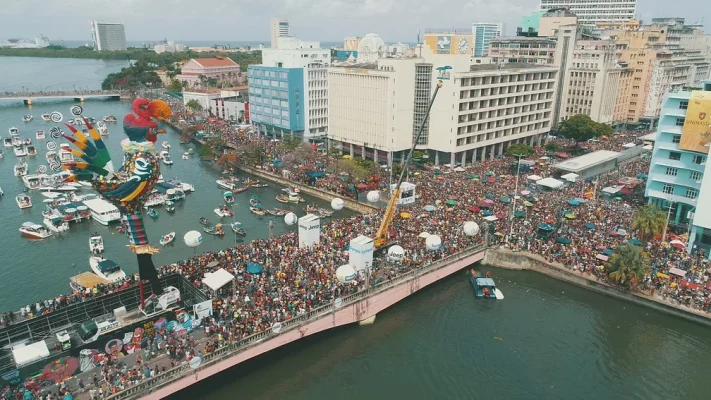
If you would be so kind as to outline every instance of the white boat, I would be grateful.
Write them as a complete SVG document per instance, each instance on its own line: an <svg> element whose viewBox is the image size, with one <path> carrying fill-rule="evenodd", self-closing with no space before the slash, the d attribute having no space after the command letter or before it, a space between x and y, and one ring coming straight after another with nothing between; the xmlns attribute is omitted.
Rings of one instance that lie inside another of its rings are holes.
<svg viewBox="0 0 711 400"><path fill-rule="evenodd" d="M105 200L98 198L93 199L84 200L84 204L89 208L91 216L94 220L103 225L107 225L113 221L117 221L121 219L121 214L117 207Z"/></svg>
<svg viewBox="0 0 711 400"><path fill-rule="evenodd" d="M166 201L172 201L174 202L185 199L185 192L180 188L175 187L177 188L172 188L167 190L165 195L164 197Z"/></svg>
<svg viewBox="0 0 711 400"><path fill-rule="evenodd" d="M27 146L27 145L31 145L32 141L31 142L31 138L26 138L21 140L21 144Z"/></svg>
<svg viewBox="0 0 711 400"><path fill-rule="evenodd" d="M13 127L9 128L9 134L12 136L17 136L19 135L19 131L16 127Z"/></svg>
<svg viewBox="0 0 711 400"><path fill-rule="evenodd" d="M235 188L236 182L233 180L218 179L216 182L219 187L223 189L229 190L233 190Z"/></svg>
<svg viewBox="0 0 711 400"><path fill-rule="evenodd" d="M109 131L105 124L103 122L99 122L97 126L98 131L101 136L105 136L109 134Z"/></svg>
<svg viewBox="0 0 711 400"><path fill-rule="evenodd" d="M26 175L28 171L28 167L26 162L22 161L19 161L14 167L14 176L19 177Z"/></svg>
<svg viewBox="0 0 711 400"><path fill-rule="evenodd" d="M23 140L18 137L12 137L11 140L12 146L17 147L19 147L23 145Z"/></svg>
<svg viewBox="0 0 711 400"><path fill-rule="evenodd" d="M13 151L16 157L23 157L27 155L25 148L21 146L17 147L15 147L14 146Z"/></svg>
<svg viewBox="0 0 711 400"><path fill-rule="evenodd" d="M54 233L61 233L69 231L69 226L67 222L57 218L53 219L49 218L44 218L43 222L46 228L50 231Z"/></svg>
<svg viewBox="0 0 711 400"><path fill-rule="evenodd" d="M44 122L48 122L51 121L51 115L47 113L43 113L41 116L41 117Z"/></svg>
<svg viewBox="0 0 711 400"><path fill-rule="evenodd" d="M28 238L35 239L44 239L51 236L51 232L46 228L44 226L40 225L30 222L25 222L19 230L22 234L24 236Z"/></svg>
<svg viewBox="0 0 711 400"><path fill-rule="evenodd" d="M163 141L161 144L161 146L165 149L170 149L171 146L170 145L167 141Z"/></svg>
<svg viewBox="0 0 711 400"><path fill-rule="evenodd" d="M45 185L39 186L38 190L42 192L72 192L77 190L78 188L74 186L66 184L56 183L55 184Z"/></svg>
<svg viewBox="0 0 711 400"><path fill-rule="evenodd" d="M104 242L102 236L97 233L94 233L89 239L89 244L90 252L95 255L100 254L104 252Z"/></svg>
<svg viewBox="0 0 711 400"><path fill-rule="evenodd" d="M60 146L59 158L61 163L65 163L69 162L74 161L74 157L71 151L69 144L63 143Z"/></svg>
<svg viewBox="0 0 711 400"><path fill-rule="evenodd" d="M43 180L47 178L47 175L41 174L29 174L22 177L23 184L29 189L38 189L42 184Z"/></svg>
<svg viewBox="0 0 711 400"><path fill-rule="evenodd" d="M282 191L283 192L287 194L292 194L290 193L298 194L300 193L300 189L292 187L288 188L283 188Z"/></svg>
<svg viewBox="0 0 711 400"><path fill-rule="evenodd" d="M172 165L173 163L172 158L171 160L170 154L166 151L165 151L160 152L163 163L166 165Z"/></svg>
<svg viewBox="0 0 711 400"><path fill-rule="evenodd" d="M162 246L164 246L174 241L175 237L175 232L171 232L167 234L161 237L161 238L159 241Z"/></svg>
<svg viewBox="0 0 711 400"><path fill-rule="evenodd" d="M52 164L53 162L58 163L60 163L60 160L58 155L56 151L48 151L45 156L46 160L49 164Z"/></svg>
<svg viewBox="0 0 711 400"><path fill-rule="evenodd" d="M32 203L31 199L28 195L24 194L20 194L16 196L16 202L19 208L22 209L30 208L32 207Z"/></svg>
<svg viewBox="0 0 711 400"><path fill-rule="evenodd" d="M33 119L33 115L29 114L23 116L22 121L25 122L31 122Z"/></svg>
<svg viewBox="0 0 711 400"><path fill-rule="evenodd" d="M4 157L3 152L2 154L2 150L0 150L0 159L3 159Z"/></svg>
<svg viewBox="0 0 711 400"><path fill-rule="evenodd" d="M126 278L126 274L121 269L118 264L111 260L95 256L91 256L89 259L90 266L93 272L100 277L107 280L112 283L122 282Z"/></svg>
<svg viewBox="0 0 711 400"><path fill-rule="evenodd" d="M234 212L232 210L225 208L216 208L213 212L221 218L234 216Z"/></svg>
<svg viewBox="0 0 711 400"><path fill-rule="evenodd" d="M104 116L103 119L104 122L117 122L117 118L115 116L109 115L108 116Z"/></svg>
<svg viewBox="0 0 711 400"><path fill-rule="evenodd" d="M165 196L162 194L156 191L155 191L150 194L149 195L144 205L144 208L154 207L155 206L163 204L165 201Z"/></svg>
<svg viewBox="0 0 711 400"><path fill-rule="evenodd" d="M46 135L44 131L42 130L38 130L36 133L36 139L41 140L42 140L46 138Z"/></svg>
<svg viewBox="0 0 711 400"><path fill-rule="evenodd" d="M504 296L502 292L497 288L495 288L494 291L497 300L503 300L504 298Z"/></svg>
<svg viewBox="0 0 711 400"><path fill-rule="evenodd" d="M70 120L71 123L75 125L84 125L84 123L83 119L78 117L73 120Z"/></svg>
<svg viewBox="0 0 711 400"><path fill-rule="evenodd" d="M2 188L0 188L0 196L3 196L4 194L4 190L3 192Z"/></svg>
<svg viewBox="0 0 711 400"><path fill-rule="evenodd" d="M288 201L294 203L303 202L305 201L302 197L295 193L289 193L288 197Z"/></svg>
<svg viewBox="0 0 711 400"><path fill-rule="evenodd" d="M25 150L26 150L26 155L29 156L35 156L37 155L37 151L35 147L32 145L28 145Z"/></svg>
<svg viewBox="0 0 711 400"><path fill-rule="evenodd" d="M182 159L187 160L189 159L189 153L185 152L184 154L183 152Z"/></svg>
<svg viewBox="0 0 711 400"><path fill-rule="evenodd" d="M13 147L13 139L12 137L8 137L8 138L3 139L3 143L5 147Z"/></svg>

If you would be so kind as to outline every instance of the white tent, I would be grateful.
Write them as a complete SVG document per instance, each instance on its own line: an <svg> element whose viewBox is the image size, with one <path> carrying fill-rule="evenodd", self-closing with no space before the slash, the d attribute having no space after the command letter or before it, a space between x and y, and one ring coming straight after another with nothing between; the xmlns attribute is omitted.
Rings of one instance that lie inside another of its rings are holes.
<svg viewBox="0 0 711 400"><path fill-rule="evenodd" d="M609 194L615 194L619 192L624 186L620 185L615 186L605 187L602 191Z"/></svg>
<svg viewBox="0 0 711 400"><path fill-rule="evenodd" d="M544 186L553 189L557 189L561 188L564 184L565 183L561 181L553 178L548 177L535 182L540 186Z"/></svg>
<svg viewBox="0 0 711 400"><path fill-rule="evenodd" d="M565 174L560 177L570 182L576 182L579 175L571 172L572 173Z"/></svg>
<svg viewBox="0 0 711 400"><path fill-rule="evenodd" d="M644 145L643 148L645 150L652 150L653 148L653 146L648 144L649 145Z"/></svg>
<svg viewBox="0 0 711 400"><path fill-rule="evenodd" d="M535 175L529 175L527 178L528 180L537 181L541 180L542 178L541 176Z"/></svg>
<svg viewBox="0 0 711 400"><path fill-rule="evenodd" d="M43 340L27 345L21 344L13 347L12 351L14 359L18 367L21 367L27 364L49 357L50 353L45 341Z"/></svg>
<svg viewBox="0 0 711 400"><path fill-rule="evenodd" d="M206 273L204 278L202 280L203 284L204 284L214 291L218 290L233 280L234 280L234 276L224 269L221 268L216 271L212 273Z"/></svg>
<svg viewBox="0 0 711 400"><path fill-rule="evenodd" d="M630 142L631 143L627 143L623 145L621 146L627 148L632 148L636 146L635 144Z"/></svg>
<svg viewBox="0 0 711 400"><path fill-rule="evenodd" d="M497 221L498 219L495 215L491 215L489 216L483 218L483 219L491 222Z"/></svg>

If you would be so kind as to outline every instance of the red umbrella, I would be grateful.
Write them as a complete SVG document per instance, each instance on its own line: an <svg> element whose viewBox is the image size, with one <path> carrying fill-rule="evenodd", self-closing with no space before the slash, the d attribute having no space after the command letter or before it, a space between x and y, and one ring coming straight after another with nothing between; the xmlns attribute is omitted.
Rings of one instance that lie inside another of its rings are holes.
<svg viewBox="0 0 711 400"><path fill-rule="evenodd" d="M471 206L467 209L471 212L475 212L473 213L479 212L481 211L479 207L475 206Z"/></svg>
<svg viewBox="0 0 711 400"><path fill-rule="evenodd" d="M495 214L498 219L504 219L506 218L506 214L504 213L498 213L496 214Z"/></svg>
<svg viewBox="0 0 711 400"><path fill-rule="evenodd" d="M486 180L490 183L494 183L496 182L496 178L492 177L491 177Z"/></svg>
<svg viewBox="0 0 711 400"><path fill-rule="evenodd" d="M688 288L693 290L697 290L699 287L700 286L694 283L691 283L685 280L683 280L682 282L681 280L681 285Z"/></svg>

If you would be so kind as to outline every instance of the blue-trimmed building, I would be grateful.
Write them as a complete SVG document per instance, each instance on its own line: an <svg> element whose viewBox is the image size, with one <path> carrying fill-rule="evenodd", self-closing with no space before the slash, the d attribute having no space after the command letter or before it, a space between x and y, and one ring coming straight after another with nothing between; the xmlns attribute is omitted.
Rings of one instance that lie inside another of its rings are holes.
<svg viewBox="0 0 711 400"><path fill-rule="evenodd" d="M666 210L671 206L670 224L688 224L691 228L691 237L689 241L690 250L694 249L696 232L704 228L696 226L695 218L698 214L696 210L699 200L708 154L708 146L706 153L684 150L679 147L682 137L682 133L692 92L688 91L675 91L667 94L661 111L645 194L648 198L650 203L655 204ZM708 241L704 247L711 247L711 229L704 240ZM704 83L703 91L711 91L711 80Z"/></svg>
<svg viewBox="0 0 711 400"><path fill-rule="evenodd" d="M334 59L334 60L339 61L347 61L351 56L356 59L357 59L358 55L358 51L354 50L335 50Z"/></svg>
<svg viewBox="0 0 711 400"><path fill-rule="evenodd" d="M287 134L303 140L305 126L304 111L304 68L285 68L253 65L248 67L248 77L250 105L250 119L259 133L282 137Z"/></svg>

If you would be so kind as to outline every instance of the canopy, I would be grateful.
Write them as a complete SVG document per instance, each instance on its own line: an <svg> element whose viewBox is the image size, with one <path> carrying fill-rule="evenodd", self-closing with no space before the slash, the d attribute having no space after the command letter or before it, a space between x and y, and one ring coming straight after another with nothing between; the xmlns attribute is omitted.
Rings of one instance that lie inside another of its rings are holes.
<svg viewBox="0 0 711 400"><path fill-rule="evenodd" d="M446 204L450 206L456 206L458 204L457 201L451 199L446 201Z"/></svg>
<svg viewBox="0 0 711 400"><path fill-rule="evenodd" d="M489 215L491 216L487 216L482 219L492 222L498 220L498 218L494 215Z"/></svg>
<svg viewBox="0 0 711 400"><path fill-rule="evenodd" d="M587 223L583 226L587 229L592 230L596 228L596 224L592 223Z"/></svg>
<svg viewBox="0 0 711 400"><path fill-rule="evenodd" d="M551 188L552 189L558 189L564 185L564 182L558 180L553 178L547 177L548 178L541 179L536 182L539 185Z"/></svg>
<svg viewBox="0 0 711 400"><path fill-rule="evenodd" d="M623 145L622 146L622 147L627 148L631 148L635 147L635 144L630 142L631 143L627 143Z"/></svg>
<svg viewBox="0 0 711 400"><path fill-rule="evenodd" d="M408 219L412 216L410 214L406 212L402 212L401 214L400 212L400 217L404 219Z"/></svg>
<svg viewBox="0 0 711 400"><path fill-rule="evenodd" d="M424 205L424 210L430 212L434 211L435 209L436 208L432 205L426 205L425 207Z"/></svg>
<svg viewBox="0 0 711 400"><path fill-rule="evenodd" d="M233 280L234 280L234 276L224 269L222 267L216 271L211 273L207 272L201 282L214 291L218 290Z"/></svg>
<svg viewBox="0 0 711 400"><path fill-rule="evenodd" d="M526 212L524 211L515 211L514 213L514 217L520 218L525 216L526 214Z"/></svg>
<svg viewBox="0 0 711 400"><path fill-rule="evenodd" d="M674 267L669 270L670 275L671 274L673 274L678 276L683 277L686 275L687 271L676 268Z"/></svg>
<svg viewBox="0 0 711 400"><path fill-rule="evenodd" d="M479 179L479 175L475 174L470 174L469 177L471 179Z"/></svg>
<svg viewBox="0 0 711 400"><path fill-rule="evenodd" d="M501 203L507 204L511 203L511 199L508 197L503 197L499 199Z"/></svg>
<svg viewBox="0 0 711 400"><path fill-rule="evenodd" d="M417 236L420 238L426 238L430 236L431 235L427 232L422 232Z"/></svg>
<svg viewBox="0 0 711 400"><path fill-rule="evenodd" d="M538 175L529 175L527 178L528 180L537 181L541 180L543 178Z"/></svg>
<svg viewBox="0 0 711 400"><path fill-rule="evenodd" d="M249 263L246 269L248 273L253 274L259 274L263 271L263 267L261 264L255 263Z"/></svg>
<svg viewBox="0 0 711 400"><path fill-rule="evenodd" d="M572 200L568 200L568 204L572 206L579 206L581 204L580 201L579 201L575 199L570 199Z"/></svg>
<svg viewBox="0 0 711 400"><path fill-rule="evenodd" d="M566 180L570 182L576 182L576 181L579 176L580 175L571 172L571 173L566 174L561 176L561 178Z"/></svg>
<svg viewBox="0 0 711 400"><path fill-rule="evenodd" d="M116 271L120 269L119 265L113 261L108 259L104 259L98 263L98 269L103 273L110 273Z"/></svg>
<svg viewBox="0 0 711 400"><path fill-rule="evenodd" d="M639 246L642 246L643 244L644 243L637 239L632 239L628 240L628 243Z"/></svg>
<svg viewBox="0 0 711 400"><path fill-rule="evenodd" d="M546 231L551 231L555 228L551 225L546 223L543 223L538 226L538 229Z"/></svg>
<svg viewBox="0 0 711 400"><path fill-rule="evenodd" d="M569 238L565 237L558 237L557 239L556 237L556 242L562 244L569 244L573 241Z"/></svg>
<svg viewBox="0 0 711 400"><path fill-rule="evenodd" d="M572 213L567 213L563 216L565 216L565 218L570 219L574 219L577 217Z"/></svg>
<svg viewBox="0 0 711 400"><path fill-rule="evenodd" d="M606 249L602 251L602 255L603 254L607 256L610 256L614 254L614 251L610 249Z"/></svg>

